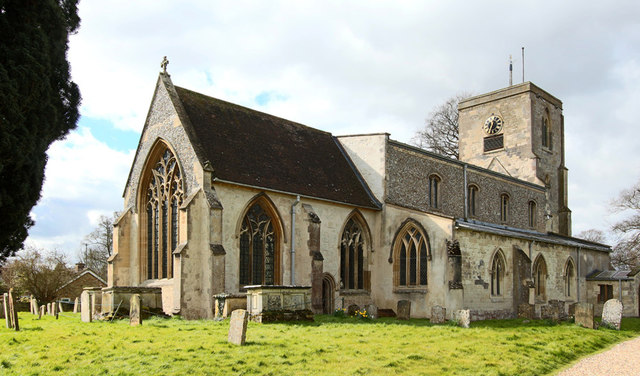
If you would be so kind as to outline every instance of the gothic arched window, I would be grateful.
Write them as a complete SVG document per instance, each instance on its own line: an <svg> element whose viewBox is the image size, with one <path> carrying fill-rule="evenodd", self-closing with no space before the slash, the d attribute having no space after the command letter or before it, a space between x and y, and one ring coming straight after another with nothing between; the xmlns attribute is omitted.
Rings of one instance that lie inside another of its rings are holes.
<svg viewBox="0 0 640 376"><path fill-rule="evenodd" d="M537 299L545 300L546 294L546 290L547 268L546 263L543 257L539 256L536 260L533 267L533 276L534 280L535 294Z"/></svg>
<svg viewBox="0 0 640 376"><path fill-rule="evenodd" d="M567 297L575 297L575 290L577 281L576 280L575 269L573 261L570 257L566 263L564 275L565 279L565 293Z"/></svg>
<svg viewBox="0 0 640 376"><path fill-rule="evenodd" d="M472 184L468 186L468 198L467 196L468 203L467 201L468 207L468 215L472 217L476 217L477 205L477 200L478 188L476 185Z"/></svg>
<svg viewBox="0 0 640 376"><path fill-rule="evenodd" d="M278 246L279 242L279 236L274 226L275 216L267 210L267 205L263 202L256 202L249 209L243 219L240 235L240 246L239 281L241 286L250 285L273 285L279 283L279 260L280 258Z"/></svg>
<svg viewBox="0 0 640 376"><path fill-rule="evenodd" d="M491 295L495 296L499 296L503 294L504 290L505 261L502 252L498 251L494 256L492 264L491 273Z"/></svg>
<svg viewBox="0 0 640 376"><path fill-rule="evenodd" d="M552 133L550 119L549 111L546 109L541 121L541 125L542 129L541 136L542 146L551 150L552 148Z"/></svg>
<svg viewBox="0 0 640 376"><path fill-rule="evenodd" d="M160 155L157 161L151 170L148 184L146 189L145 212L143 228L146 233L146 250L145 254L146 260L146 272L142 274L148 279L173 278L173 260L172 253L178 245L178 231L179 225L178 208L182 204L184 193L181 172L174 154L167 148Z"/></svg>
<svg viewBox="0 0 640 376"><path fill-rule="evenodd" d="M509 217L509 195L505 193L504 193L500 195L500 219L503 223L508 221Z"/></svg>
<svg viewBox="0 0 640 376"><path fill-rule="evenodd" d="M537 211L537 206L535 202L533 201L529 201L528 204L528 219L529 227L535 227L536 225Z"/></svg>
<svg viewBox="0 0 640 376"><path fill-rule="evenodd" d="M354 218L350 218L345 227L342 236L340 250L340 266L341 288L346 289L364 289L364 242L362 226Z"/></svg>
<svg viewBox="0 0 640 376"><path fill-rule="evenodd" d="M440 186L441 180L439 176L435 175L431 175L429 178L429 206L434 209L441 207L440 198Z"/></svg>
<svg viewBox="0 0 640 376"><path fill-rule="evenodd" d="M395 281L396 286L403 287L419 287L427 285L427 272L429 248L428 239L416 225L412 223L408 223L399 233L395 241L394 247L395 251L394 263Z"/></svg>

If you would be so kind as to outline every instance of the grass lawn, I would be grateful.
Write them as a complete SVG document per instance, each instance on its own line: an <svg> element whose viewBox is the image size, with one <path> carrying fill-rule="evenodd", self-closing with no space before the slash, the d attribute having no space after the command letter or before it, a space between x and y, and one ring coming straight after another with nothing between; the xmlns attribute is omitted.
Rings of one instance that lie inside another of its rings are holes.
<svg viewBox="0 0 640 376"><path fill-rule="evenodd" d="M28 313L20 313L20 333L0 326L0 375L227 375L246 374L269 375L381 375L396 374L419 375L537 375L552 374L575 360L640 334L640 319L624 319L621 332L608 329L587 330L568 323L556 324L538 319L524 324L522 320L489 321L475 322L467 329L446 325L431 325L428 320L415 319L404 323L391 318L371 321L317 315L314 323L249 324L246 347L227 344L229 321L189 321L178 319L151 319L136 327L130 327L127 321L81 323L79 315L65 313L59 320L49 316L38 319Z"/></svg>

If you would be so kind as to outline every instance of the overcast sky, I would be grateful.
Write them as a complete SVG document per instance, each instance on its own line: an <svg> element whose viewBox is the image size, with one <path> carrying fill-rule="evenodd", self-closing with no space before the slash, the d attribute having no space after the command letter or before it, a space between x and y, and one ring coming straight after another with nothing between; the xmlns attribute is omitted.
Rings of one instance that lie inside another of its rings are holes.
<svg viewBox="0 0 640 376"><path fill-rule="evenodd" d="M640 106L640 1L632 1L502 1L209 1L80 1L81 28L70 40L69 59L74 80L80 87L83 99L78 129L50 147L42 199L32 212L37 224L31 229L28 244L65 251L73 261L81 248L83 237L95 227L98 217L123 208L122 192L150 103L163 55L171 61L168 68L173 84L340 135L389 131L393 139L408 143L433 108L455 94L463 92L482 93L508 86L508 55L513 55L515 84L522 81L521 47L525 47L525 77L564 102L566 145L566 164L569 169L569 205L573 212L573 233L596 227L607 231L616 218L609 212L610 201L640 179L640 142L637 111Z"/></svg>

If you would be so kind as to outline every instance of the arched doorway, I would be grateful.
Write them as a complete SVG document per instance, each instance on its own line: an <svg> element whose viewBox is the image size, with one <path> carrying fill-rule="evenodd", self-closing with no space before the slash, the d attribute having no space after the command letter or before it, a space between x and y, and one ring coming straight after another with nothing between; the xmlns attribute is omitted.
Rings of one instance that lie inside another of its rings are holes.
<svg viewBox="0 0 640 376"><path fill-rule="evenodd" d="M322 284L322 298L323 314L332 314L334 311L334 302L335 282L333 278L330 274L325 273L323 277Z"/></svg>

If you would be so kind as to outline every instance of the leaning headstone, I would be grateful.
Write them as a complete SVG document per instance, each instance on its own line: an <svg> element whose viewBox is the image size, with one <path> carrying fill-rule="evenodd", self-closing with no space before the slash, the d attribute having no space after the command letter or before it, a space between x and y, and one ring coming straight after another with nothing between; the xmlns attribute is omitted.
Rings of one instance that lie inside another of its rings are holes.
<svg viewBox="0 0 640 376"><path fill-rule="evenodd" d="M360 310L360 308L359 306L355 304L352 304L348 306L347 310L347 314L350 316L355 316L356 312Z"/></svg>
<svg viewBox="0 0 640 376"><path fill-rule="evenodd" d="M11 328L11 320L9 314L8 294L9 293L4 293L3 295L3 299L4 315L6 323L6 328Z"/></svg>
<svg viewBox="0 0 640 376"><path fill-rule="evenodd" d="M458 325L459 326L465 328L469 328L470 322L470 311L468 310L457 310L455 313L455 320Z"/></svg>
<svg viewBox="0 0 640 376"><path fill-rule="evenodd" d="M372 319L377 319L378 317L378 309L376 305L374 304L369 304L365 306L365 309L367 313L367 316Z"/></svg>
<svg viewBox="0 0 640 376"><path fill-rule="evenodd" d="M406 320L410 319L411 303L411 301L407 300L399 300L397 304L397 319L402 320Z"/></svg>
<svg viewBox="0 0 640 376"><path fill-rule="evenodd" d="M90 322L92 321L92 317L90 307L90 297L88 292L87 291L83 291L81 295L81 321L84 322Z"/></svg>
<svg viewBox="0 0 640 376"><path fill-rule="evenodd" d="M141 303L139 294L132 294L130 301L130 311L129 315L130 319L130 326L136 326L142 324L142 320L140 310Z"/></svg>
<svg viewBox="0 0 640 376"><path fill-rule="evenodd" d="M74 302L73 313L77 313L78 311L78 297L76 297Z"/></svg>
<svg viewBox="0 0 640 376"><path fill-rule="evenodd" d="M431 308L431 317L430 322L433 324L440 324L445 322L446 320L446 308L442 308L444 307L437 305Z"/></svg>
<svg viewBox="0 0 640 376"><path fill-rule="evenodd" d="M620 330L620 326L622 317L623 307L622 303L616 299L610 299L605 302L603 309L602 318L602 323L611 327L615 328L616 330Z"/></svg>
<svg viewBox="0 0 640 376"><path fill-rule="evenodd" d="M575 305L575 312L574 314L575 324L586 328L593 329L594 327L594 307L592 303L588 303L580 302Z"/></svg>
<svg viewBox="0 0 640 376"><path fill-rule="evenodd" d="M233 311L231 315L229 332L228 335L228 342L233 344L240 345L244 345L246 338L246 332L248 321L249 316L246 310L239 309Z"/></svg>
<svg viewBox="0 0 640 376"><path fill-rule="evenodd" d="M60 313L64 313L63 307L63 303L60 301L58 304L58 310Z"/></svg>
<svg viewBox="0 0 640 376"><path fill-rule="evenodd" d="M11 321L12 326L11 327L15 329L17 331L19 331L19 325L17 312L15 308L15 301L13 295L13 289L12 287L9 291L8 295L9 305L9 314Z"/></svg>

